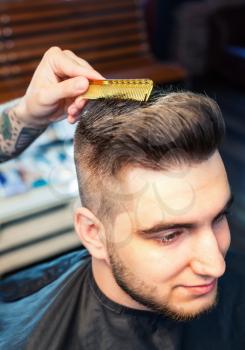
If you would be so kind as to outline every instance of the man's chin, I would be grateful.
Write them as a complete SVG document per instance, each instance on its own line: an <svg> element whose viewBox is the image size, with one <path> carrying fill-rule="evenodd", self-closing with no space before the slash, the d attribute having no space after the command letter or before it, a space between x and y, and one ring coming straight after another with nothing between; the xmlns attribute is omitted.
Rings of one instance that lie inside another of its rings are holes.
<svg viewBox="0 0 245 350"><path fill-rule="evenodd" d="M217 294L215 299L211 302L207 303L204 305L195 305L190 303L192 302L189 302L188 306L180 306L178 307L169 305L168 307L164 307L164 310L162 310L162 313L173 320L182 322L191 321L201 317L201 316L209 313L213 311L216 307L218 303L218 294Z"/></svg>

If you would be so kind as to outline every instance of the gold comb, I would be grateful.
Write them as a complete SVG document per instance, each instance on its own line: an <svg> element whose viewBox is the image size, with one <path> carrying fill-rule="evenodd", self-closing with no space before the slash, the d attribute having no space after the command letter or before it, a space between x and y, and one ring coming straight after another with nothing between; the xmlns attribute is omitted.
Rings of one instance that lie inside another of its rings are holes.
<svg viewBox="0 0 245 350"><path fill-rule="evenodd" d="M107 80L92 80L90 81L88 90L82 95L81 94L81 99L85 98L87 99L110 98L127 99L131 99L139 101L147 101L149 97L153 87L153 81L149 79L111 79Z"/></svg>

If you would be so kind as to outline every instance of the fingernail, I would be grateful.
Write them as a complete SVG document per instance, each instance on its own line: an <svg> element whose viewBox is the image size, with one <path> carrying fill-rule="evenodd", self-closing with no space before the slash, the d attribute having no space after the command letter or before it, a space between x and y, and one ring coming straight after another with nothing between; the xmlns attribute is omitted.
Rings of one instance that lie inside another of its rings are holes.
<svg viewBox="0 0 245 350"><path fill-rule="evenodd" d="M78 101L77 106L79 108L83 107L84 105L84 99L82 99Z"/></svg>
<svg viewBox="0 0 245 350"><path fill-rule="evenodd" d="M83 80L79 80L77 83L76 81L76 89L79 90L84 90L88 85L88 81L84 79L81 79Z"/></svg>
<svg viewBox="0 0 245 350"><path fill-rule="evenodd" d="M72 115L76 114L77 110L76 108L72 107L71 109L70 107L68 111L70 115Z"/></svg>

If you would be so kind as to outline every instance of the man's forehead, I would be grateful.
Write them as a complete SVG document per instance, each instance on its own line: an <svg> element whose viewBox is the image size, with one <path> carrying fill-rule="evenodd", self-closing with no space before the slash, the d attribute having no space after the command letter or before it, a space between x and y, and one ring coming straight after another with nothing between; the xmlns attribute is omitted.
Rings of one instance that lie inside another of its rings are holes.
<svg viewBox="0 0 245 350"><path fill-rule="evenodd" d="M212 200L214 209L226 202L230 195L230 191L225 169L219 154L215 154L208 160L197 164L189 165L184 165L174 168L169 171L159 171L135 167L130 168L124 174L121 190L132 198L129 204L132 210L137 204L137 211L142 213L149 211L157 211L173 213L181 216L195 209L202 210L201 205L205 211L205 206Z"/></svg>
<svg viewBox="0 0 245 350"><path fill-rule="evenodd" d="M213 182L223 182L227 183L227 177L223 162L218 152L216 152L212 157L200 163L184 164L170 168L168 171L164 170L155 170L134 166L126 168L122 173L120 177L121 187L122 190L129 193L140 193L141 195L143 189L148 189L153 186L161 188L161 191L165 193L166 197L178 194L178 193L187 194L193 189L198 190L211 186Z"/></svg>

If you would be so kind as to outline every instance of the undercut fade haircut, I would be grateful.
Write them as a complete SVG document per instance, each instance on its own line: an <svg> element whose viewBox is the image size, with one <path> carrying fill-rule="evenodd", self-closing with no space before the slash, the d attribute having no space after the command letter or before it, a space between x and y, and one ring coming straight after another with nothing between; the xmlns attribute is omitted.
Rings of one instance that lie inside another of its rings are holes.
<svg viewBox="0 0 245 350"><path fill-rule="evenodd" d="M117 207L118 197L113 194L113 186L121 171L129 166L137 166L149 169L168 171L177 166L183 164L199 163L206 160L219 148L225 133L225 124L220 109L214 100L204 95L190 92L174 92L166 93L156 91L148 102L139 102L131 100L103 99L89 102L83 112L75 133L74 146L74 152L80 195L83 205L92 211L101 221L112 216Z"/></svg>

